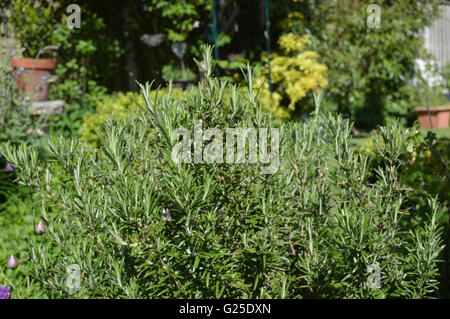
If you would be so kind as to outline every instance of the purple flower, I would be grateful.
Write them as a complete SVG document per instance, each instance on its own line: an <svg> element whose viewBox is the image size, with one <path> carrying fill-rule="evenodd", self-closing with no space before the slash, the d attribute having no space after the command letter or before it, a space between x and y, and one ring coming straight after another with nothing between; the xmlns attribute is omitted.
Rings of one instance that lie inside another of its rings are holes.
<svg viewBox="0 0 450 319"><path fill-rule="evenodd" d="M9 164L6 164L5 168L7 172L13 172L14 170L13 166L12 165L8 163Z"/></svg>
<svg viewBox="0 0 450 319"><path fill-rule="evenodd" d="M7 286L0 286L0 299L10 299L11 295L11 292L9 287Z"/></svg>

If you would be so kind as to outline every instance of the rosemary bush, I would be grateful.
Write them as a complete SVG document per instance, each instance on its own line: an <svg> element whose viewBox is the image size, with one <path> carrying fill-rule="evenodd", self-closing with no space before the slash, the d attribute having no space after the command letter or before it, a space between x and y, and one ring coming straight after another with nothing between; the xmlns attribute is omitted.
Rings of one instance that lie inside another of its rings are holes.
<svg viewBox="0 0 450 319"><path fill-rule="evenodd" d="M62 138L49 140L49 160L39 161L36 150L27 146L1 145L0 151L17 169L19 183L33 186L40 199L37 207L47 226L44 240L35 241L29 251L35 270L33 277L40 283L45 294L52 297L179 298L290 298L428 297L437 295L439 254L442 249L441 232L436 223L436 215L439 211L435 200L430 200L427 223L405 230L400 227L400 220L409 217L400 210L406 191L398 180L399 151L406 141L395 125L381 129L380 135L374 137L376 150L388 163L369 176L367 156L353 154L350 144L351 124L339 117L320 113L319 97L314 117L304 122L276 122L270 113L261 108L253 91L251 71L247 76L249 86L245 95L239 88L213 78L210 54L205 54L207 82L174 98L172 92L150 95L150 85L142 86L146 111L120 122L108 121L98 149L91 149L77 140ZM170 155L176 141L172 133L179 127L192 129L195 120L202 120L204 128L280 128L280 167L275 174L260 174L263 164L221 163L175 163ZM67 289L67 267L74 264L80 268L81 282L78 289Z"/></svg>

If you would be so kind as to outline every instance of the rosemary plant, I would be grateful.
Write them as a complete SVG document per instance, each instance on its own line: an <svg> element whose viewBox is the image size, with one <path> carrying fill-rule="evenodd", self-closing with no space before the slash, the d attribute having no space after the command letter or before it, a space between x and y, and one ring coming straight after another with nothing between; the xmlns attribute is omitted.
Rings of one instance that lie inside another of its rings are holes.
<svg viewBox="0 0 450 319"><path fill-rule="evenodd" d="M203 65L206 81L176 97L172 93L150 96L150 84L142 85L146 112L119 123L109 121L99 149L90 149L77 139L53 138L49 141L50 154L46 161L39 160L36 150L24 145L15 146L8 143L1 146L0 151L16 169L19 182L33 187L40 199L36 208L46 225L45 240L36 241L29 250L35 269L33 277L51 297L179 298L408 298L436 296L439 255L442 249L441 232L434 218L440 209L431 199L428 222L405 231L399 227L400 220L409 217L401 211L406 190L398 180L398 151L405 141L395 125L383 129L375 136L377 152L384 156L388 165L379 168L374 176L369 176L368 158L354 154L350 144L351 123L337 116L322 114L318 105L316 114L305 122L279 122L261 108L253 90L251 70L246 77L250 84L247 92L213 77L210 49L205 52ZM201 120L204 128L215 128L220 132L230 128L279 129L279 168L271 174L261 174L264 163L188 161L177 163L172 156L174 146L181 141L173 136L177 129L194 130L195 122Z"/></svg>

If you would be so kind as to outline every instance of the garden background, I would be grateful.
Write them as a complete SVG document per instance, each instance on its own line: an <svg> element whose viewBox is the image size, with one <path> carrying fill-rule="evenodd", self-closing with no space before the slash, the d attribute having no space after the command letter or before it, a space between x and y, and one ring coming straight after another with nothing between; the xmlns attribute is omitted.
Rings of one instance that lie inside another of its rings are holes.
<svg viewBox="0 0 450 319"><path fill-rule="evenodd" d="M282 0L276 1L144 0L76 1L81 11L80 28L70 26L69 0L5 0L0 3L0 239L0 286L7 286L13 298L179 298L324 298L405 298L448 297L449 286L449 129L420 129L414 107L446 106L450 83L450 67L433 63L433 57L424 49L423 30L439 18L445 1ZM281 127L283 163L278 173L266 177L257 173L260 168L235 164L210 165L195 162L174 166L169 151L175 142L167 135L178 127L190 127L200 118L210 127ZM64 109L36 112L35 101L17 87L18 68L10 64L11 58L55 58L57 65L44 84L49 86L48 101L62 101ZM82 281L75 289L67 281L69 265L77 265ZM368 280L373 264L380 270L380 285L373 286ZM381 10L378 28L369 8L375 2ZM426 72L418 70L417 61L425 61Z"/></svg>

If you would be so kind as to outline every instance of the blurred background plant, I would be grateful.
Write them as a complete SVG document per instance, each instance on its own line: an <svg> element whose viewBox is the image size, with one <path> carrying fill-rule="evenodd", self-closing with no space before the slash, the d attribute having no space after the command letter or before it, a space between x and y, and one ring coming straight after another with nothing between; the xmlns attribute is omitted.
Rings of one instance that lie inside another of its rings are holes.
<svg viewBox="0 0 450 319"><path fill-rule="evenodd" d="M172 63L172 64L165 65L162 70L162 78L167 82L175 80L183 80L192 81L196 79L197 75L190 69L184 69L184 70Z"/></svg>
<svg viewBox="0 0 450 319"><path fill-rule="evenodd" d="M132 114L137 115L141 114L145 110L144 106L145 104L144 99L141 93L127 92L129 93L119 93L106 96L102 99L96 101L94 110L86 115L83 120L81 139L86 142L91 146L98 147L101 139L101 135L104 134L104 127L109 121L114 122L119 122ZM164 95L170 91L173 97L177 97L181 96L182 89L171 88L167 89L164 88L150 92L150 97L154 98L157 94Z"/></svg>
<svg viewBox="0 0 450 319"><path fill-rule="evenodd" d="M119 45L119 40L111 39L105 31L107 27L104 22L103 18L92 12L86 4L83 5L83 28L69 28L66 24L67 14L65 9L72 1L34 0L30 1L14 0L9 2L9 6L5 3L1 9L8 18L7 29L7 36L12 36L20 42L26 56L35 58L41 50L52 44L58 50L46 50L40 57L50 56L57 59L58 63L55 72L57 79L51 86L50 99L59 99L65 101L67 105L62 115L52 116L49 125L51 134L70 136L79 136L83 117L85 113L94 109L97 101L103 97L111 86L110 79L114 80L116 75L113 70L117 69L118 61L123 52ZM105 63L96 63L103 60Z"/></svg>
<svg viewBox="0 0 450 319"><path fill-rule="evenodd" d="M57 11L61 9L61 2L50 0L15 0L11 2L9 20L9 27L11 28L15 38L21 43L23 50L23 55L28 58L38 58L41 49L47 46L56 45L57 41L54 36L55 23L61 23L58 19ZM39 57L46 57L45 53Z"/></svg>
<svg viewBox="0 0 450 319"><path fill-rule="evenodd" d="M330 84L326 91L330 110L335 110L354 121L357 128L368 131L395 118L401 118L410 125L414 119L413 108L417 102L416 93L428 89L419 81L411 88L414 78L421 78L415 67L417 58L427 58L423 51L422 29L437 17L439 0L412 2L405 0L393 2L386 0L377 4L382 8L382 28L369 28L366 24L368 0L337 1L293 0L271 1L272 39L274 54L273 95L268 94L268 82L261 88L261 98L282 117L288 117L297 103L294 115L306 115L314 106L311 90L312 84ZM19 37L33 52L44 43L58 45L58 81L52 88L52 98L62 98L69 102L65 121L75 121L78 128L84 109L92 110L93 106L83 99L87 93L137 90L136 80L143 82L152 79L163 86L168 79L195 78L191 72L185 77L175 66L177 59L172 53L172 44L182 42L186 44L186 69L194 71L196 67L192 60L200 55L199 48L203 42L213 43L213 26L211 22L211 1L204 0L193 2L186 0L168 1L154 0L142 1L128 0L124 1L114 0L106 7L95 2L84 0L78 2L83 11L83 28L73 30L65 25L67 0L44 1L45 5L38 7L39 1L10 0L11 6L19 14L8 20ZM261 80L266 74L266 64L263 10L262 1L250 0L241 4L235 0L219 1L217 14L221 68L227 80L242 82L241 73L229 70L241 68L246 62L262 63ZM288 87L281 71L289 69L288 74L294 74L293 63L306 63L315 74L307 74L296 67L296 76ZM298 41L305 46L302 53L288 49ZM308 62L298 59L313 53ZM319 64L326 66L328 72L318 69ZM282 41L296 36L294 42ZM248 15L249 10L262 14Z"/></svg>
<svg viewBox="0 0 450 319"><path fill-rule="evenodd" d="M301 35L306 34L310 35L312 43L311 48L318 52L321 60L328 68L328 82L327 99L334 109L353 120L358 128L369 130L381 124L389 122L391 117L411 114L410 110L414 107L411 98L403 88L418 74L415 70L415 60L423 56L423 40L421 32L425 26L430 25L439 12L438 8L439 0L423 0L412 2L408 0L391 1L387 0L377 1L377 5L382 8L381 19L381 28L368 28L366 21L368 16L367 8L371 1L358 0L336 1L304 0L306 1L295 1L285 7L287 19L281 21L281 25L286 31Z"/></svg>
<svg viewBox="0 0 450 319"><path fill-rule="evenodd" d="M280 37L279 42L281 53L273 56L270 61L271 73L271 83L267 79L269 72L269 68L262 68L260 76L255 79L255 89L261 88L260 93L261 103L273 111L276 116L281 117L290 117L291 113L297 110L305 114L312 111L312 105L299 105L301 100L305 98L308 93L312 94L313 90L317 91L327 86L326 73L327 67L318 61L319 57L317 52L305 49L309 42L309 37L296 35L291 32ZM270 84L273 85L273 92L271 92Z"/></svg>

